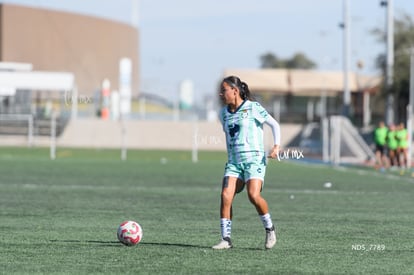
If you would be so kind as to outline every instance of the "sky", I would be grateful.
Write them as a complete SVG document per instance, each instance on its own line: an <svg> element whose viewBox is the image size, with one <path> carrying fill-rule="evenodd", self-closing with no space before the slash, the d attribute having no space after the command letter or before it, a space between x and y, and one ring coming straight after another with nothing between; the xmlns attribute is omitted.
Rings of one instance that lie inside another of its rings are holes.
<svg viewBox="0 0 414 275"><path fill-rule="evenodd" d="M317 64L317 70L343 71L343 30L338 25L343 22L344 0L161 0L2 0L1 2L73 12L110 19L137 26L139 32L140 82L140 92L153 93L172 99L178 97L180 83L185 80L192 80L195 96L202 103L205 95L210 95L216 92L218 82L222 79L224 70L230 68L239 68L256 69L260 67L260 55L271 53L283 59L291 58L295 53L302 53ZM375 58L386 51L385 44L380 42L370 33L374 29L386 29L386 9L380 6L380 0L348 0L350 36L350 69L361 73L373 75L380 73L375 67ZM414 18L414 0L392 0L394 16L400 19L403 14L407 14ZM357 68L357 61L362 61L364 65L362 69Z"/></svg>

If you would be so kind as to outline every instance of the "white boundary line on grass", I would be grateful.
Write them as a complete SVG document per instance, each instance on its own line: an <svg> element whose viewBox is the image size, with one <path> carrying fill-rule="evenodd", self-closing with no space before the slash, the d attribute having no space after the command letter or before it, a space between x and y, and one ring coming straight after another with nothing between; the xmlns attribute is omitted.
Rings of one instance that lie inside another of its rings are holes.
<svg viewBox="0 0 414 275"><path fill-rule="evenodd" d="M332 166L331 164L317 163L312 163L301 161L289 161L289 164L294 164L300 166L312 167L319 168L329 168L342 172L351 172L360 175L365 175L374 176L380 178L384 178L392 180L399 180L414 183L414 178L407 178L407 177L390 174L386 172L382 173L377 171L372 171L364 170L356 168L350 168L342 166Z"/></svg>

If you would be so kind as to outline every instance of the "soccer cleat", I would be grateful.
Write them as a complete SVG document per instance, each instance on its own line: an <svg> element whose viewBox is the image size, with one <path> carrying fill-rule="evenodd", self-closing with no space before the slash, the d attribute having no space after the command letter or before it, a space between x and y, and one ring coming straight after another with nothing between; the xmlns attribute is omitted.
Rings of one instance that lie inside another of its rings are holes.
<svg viewBox="0 0 414 275"><path fill-rule="evenodd" d="M276 233L275 228L273 225L272 228L266 228L266 233L265 248L267 249L271 249L276 243Z"/></svg>
<svg viewBox="0 0 414 275"><path fill-rule="evenodd" d="M217 245L216 245L211 248L216 249L218 250L221 249L228 249L233 247L231 241L232 240L228 237L223 238Z"/></svg>

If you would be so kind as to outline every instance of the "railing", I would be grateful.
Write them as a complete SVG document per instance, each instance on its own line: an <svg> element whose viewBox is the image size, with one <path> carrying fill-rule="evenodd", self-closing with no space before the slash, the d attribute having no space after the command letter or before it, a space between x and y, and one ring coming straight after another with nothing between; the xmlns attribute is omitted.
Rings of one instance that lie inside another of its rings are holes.
<svg viewBox="0 0 414 275"><path fill-rule="evenodd" d="M29 114L0 114L0 128L6 128L2 130L6 132L9 126L10 128L10 124L4 122L13 122L20 121L27 122L27 137L28 145L30 148L33 144L34 128L34 120L33 115Z"/></svg>

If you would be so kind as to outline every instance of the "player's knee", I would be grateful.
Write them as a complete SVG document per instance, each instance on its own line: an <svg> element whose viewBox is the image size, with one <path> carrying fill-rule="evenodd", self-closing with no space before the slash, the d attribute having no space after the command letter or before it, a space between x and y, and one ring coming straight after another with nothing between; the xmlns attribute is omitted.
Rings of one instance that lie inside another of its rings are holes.
<svg viewBox="0 0 414 275"><path fill-rule="evenodd" d="M253 193L249 192L248 195L249 200L252 204L256 205L260 202L262 198L260 193L255 193L257 192Z"/></svg>
<svg viewBox="0 0 414 275"><path fill-rule="evenodd" d="M222 201L225 202L230 202L232 201L234 196L234 192L232 192L228 189L223 189L221 195Z"/></svg>

